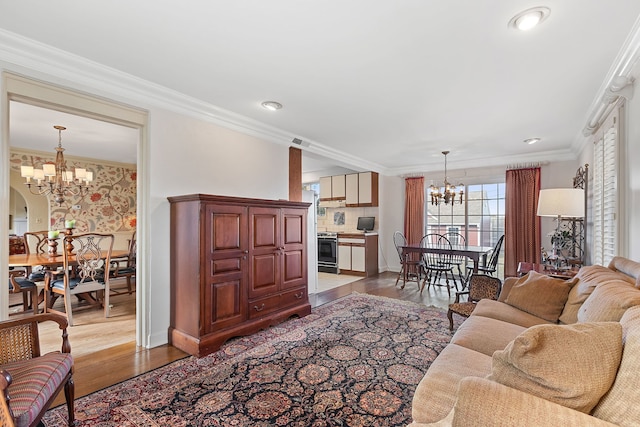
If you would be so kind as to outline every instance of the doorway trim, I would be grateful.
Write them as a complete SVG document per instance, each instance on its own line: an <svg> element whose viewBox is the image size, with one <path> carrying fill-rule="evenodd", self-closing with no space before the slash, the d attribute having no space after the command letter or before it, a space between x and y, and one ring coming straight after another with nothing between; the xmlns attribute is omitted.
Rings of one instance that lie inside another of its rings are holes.
<svg viewBox="0 0 640 427"><path fill-rule="evenodd" d="M149 315L149 297L147 252L148 244L148 220L147 222L149 177L148 166L149 151L148 134L148 111L49 83L28 78L5 71L2 75L2 140L0 150L3 154L3 168L6 172L0 178L1 212L0 225L4 241L8 241L9 158L10 116L10 101L16 101L129 127L139 130L139 142L137 148L137 220L136 230L137 234L138 254L136 281L136 342L138 346L148 347L150 334ZM4 244L0 251L0 277L8 277L8 245ZM0 307L0 319L8 318L8 299L3 298ZM0 290L8 293L8 281L1 281Z"/></svg>

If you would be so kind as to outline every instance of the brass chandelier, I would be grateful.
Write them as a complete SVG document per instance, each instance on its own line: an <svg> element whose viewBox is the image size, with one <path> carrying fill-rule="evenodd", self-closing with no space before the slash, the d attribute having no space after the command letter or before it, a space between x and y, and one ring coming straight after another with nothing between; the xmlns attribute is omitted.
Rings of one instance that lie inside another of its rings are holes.
<svg viewBox="0 0 640 427"><path fill-rule="evenodd" d="M83 168L77 168L73 171L67 170L63 153L64 149L61 144L61 132L67 128L55 124L54 128L58 130L59 135L58 144L56 148L56 155L55 162L47 162L43 164L41 169L36 169L32 166L21 165L21 176L25 178L25 183L32 194L49 196L50 194L54 202L61 206L66 197L76 196L83 197L86 193L90 184L93 180L93 172L87 170Z"/></svg>
<svg viewBox="0 0 640 427"><path fill-rule="evenodd" d="M430 188L431 205L437 205L443 202L446 204L455 204L457 195L459 195L459 203L462 204L464 191L462 189L456 192L456 186L448 182L447 171L447 156L450 151L442 151L442 153L445 157L445 173L443 187L442 189L432 184ZM463 186L463 184L458 184L458 186Z"/></svg>

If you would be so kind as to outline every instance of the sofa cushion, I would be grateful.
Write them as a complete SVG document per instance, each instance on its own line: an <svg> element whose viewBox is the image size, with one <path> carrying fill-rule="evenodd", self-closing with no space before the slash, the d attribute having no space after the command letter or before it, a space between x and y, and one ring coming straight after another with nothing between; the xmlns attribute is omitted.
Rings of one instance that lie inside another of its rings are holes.
<svg viewBox="0 0 640 427"><path fill-rule="evenodd" d="M414 394L412 406L412 418L415 423L434 423L446 417L454 406L457 395L458 382L465 377L471 376L484 377L491 372L491 357L454 344L448 344L432 363L427 372L418 385Z"/></svg>
<svg viewBox="0 0 640 427"><path fill-rule="evenodd" d="M594 409L593 416L618 425L636 425L640 419L640 387L638 387L638 372L640 372L640 307L634 307L627 310L620 321L623 329L623 354L616 378L611 388Z"/></svg>
<svg viewBox="0 0 640 427"><path fill-rule="evenodd" d="M616 322L600 322L569 325L540 325L529 328L521 334L503 350L494 352L492 360L492 370L489 379L582 412L589 413L613 384L620 361L622 350L622 326Z"/></svg>
<svg viewBox="0 0 640 427"><path fill-rule="evenodd" d="M619 273L599 265L594 265L590 266L585 266L580 269L575 277L577 282L570 290L567 301L559 318L559 322L563 324L570 324L578 322L578 312L581 306L593 291L598 284L614 279L619 278Z"/></svg>
<svg viewBox="0 0 640 427"><path fill-rule="evenodd" d="M531 270L528 274L522 277L514 284L505 300L505 303L526 312L551 322L557 322L567 300L569 292L574 284L575 280L565 280L551 277Z"/></svg>
<svg viewBox="0 0 640 427"><path fill-rule="evenodd" d="M463 322L454 335L451 342L460 346L477 351L491 357L496 350L503 350L506 346L511 341L527 328L503 321L482 316L471 316Z"/></svg>
<svg viewBox="0 0 640 427"><path fill-rule="evenodd" d="M587 322L619 321L626 310L629 308L640 304L640 290L629 282L618 278L599 284L581 306L578 312L578 322Z"/></svg>
<svg viewBox="0 0 640 427"><path fill-rule="evenodd" d="M487 299L483 299L477 303L476 307L470 317L481 316L499 320L527 328L536 325L550 323L550 322L511 306L505 303Z"/></svg>

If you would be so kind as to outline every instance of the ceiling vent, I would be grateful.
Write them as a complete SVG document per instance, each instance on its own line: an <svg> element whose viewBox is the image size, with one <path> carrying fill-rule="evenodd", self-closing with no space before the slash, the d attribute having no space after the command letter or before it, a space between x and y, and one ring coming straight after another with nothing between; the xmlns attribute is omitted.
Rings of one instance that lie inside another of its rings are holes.
<svg viewBox="0 0 640 427"><path fill-rule="evenodd" d="M293 138L292 143L305 147L309 147L310 145L310 143L308 142L306 142L298 138Z"/></svg>

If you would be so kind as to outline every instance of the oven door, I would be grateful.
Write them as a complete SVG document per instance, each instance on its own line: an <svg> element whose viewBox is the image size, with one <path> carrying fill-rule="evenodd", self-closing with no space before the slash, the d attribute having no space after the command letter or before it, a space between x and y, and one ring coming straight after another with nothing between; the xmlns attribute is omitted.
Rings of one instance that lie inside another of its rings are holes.
<svg viewBox="0 0 640 427"><path fill-rule="evenodd" d="M337 272L337 239L334 237L318 237L318 263L319 271Z"/></svg>

